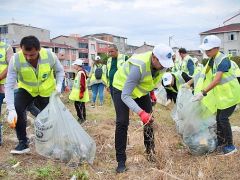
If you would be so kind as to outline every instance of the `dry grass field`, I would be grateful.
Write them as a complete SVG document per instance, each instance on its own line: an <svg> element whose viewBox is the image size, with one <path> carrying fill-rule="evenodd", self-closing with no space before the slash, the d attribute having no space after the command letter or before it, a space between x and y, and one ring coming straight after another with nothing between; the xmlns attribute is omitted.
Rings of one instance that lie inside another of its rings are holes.
<svg viewBox="0 0 240 180"><path fill-rule="evenodd" d="M166 108L158 104L154 109L155 122L154 124L156 144L156 163L149 163L144 155L143 135L142 126L137 115L131 115L131 120L128 131L127 160L128 171L121 174L116 174L115 169L116 165L114 144L115 116L114 109L108 93L106 93L106 99L103 107L90 108L90 103L86 105L87 109L87 120L82 126L96 142L97 146L96 156L93 165L89 165L84 163L80 166L74 168L70 167L66 164L50 159L45 158L37 154L34 149L34 143L31 144L31 153L27 155L14 156L9 153L11 149L16 145L16 136L14 130L8 128L6 123L4 123L4 142L0 149L0 179L18 180L25 179L69 179L74 175L79 179L126 179L133 180L142 179L146 180L163 179L229 179L240 179L240 151L233 155L228 157L218 156L214 153L203 156L194 156L189 153L187 147L184 146L179 135L176 133L175 126L170 116L171 108ZM236 111L231 118L232 125L240 126L240 111ZM76 117L76 113L72 102L68 101L66 93L62 98L65 104ZM234 132L234 141L237 147L240 147L240 132ZM34 128L32 124L28 127L28 135L34 140L33 130ZM13 166L18 163L17 167Z"/></svg>

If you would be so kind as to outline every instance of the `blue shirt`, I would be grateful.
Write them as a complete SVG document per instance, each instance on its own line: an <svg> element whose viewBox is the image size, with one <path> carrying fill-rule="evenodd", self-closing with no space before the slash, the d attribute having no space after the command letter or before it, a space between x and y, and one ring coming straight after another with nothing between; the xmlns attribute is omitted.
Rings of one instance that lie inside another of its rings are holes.
<svg viewBox="0 0 240 180"><path fill-rule="evenodd" d="M231 62L230 62L229 58L225 57L227 58L224 58L218 66L217 68L217 72L228 72L228 70L229 70L231 66ZM209 64L208 64L212 69L213 67L213 65L214 61L212 57L209 61Z"/></svg>
<svg viewBox="0 0 240 180"><path fill-rule="evenodd" d="M189 72L189 74L191 77L194 73L194 61L193 63L192 59L189 59L187 63L187 68Z"/></svg>

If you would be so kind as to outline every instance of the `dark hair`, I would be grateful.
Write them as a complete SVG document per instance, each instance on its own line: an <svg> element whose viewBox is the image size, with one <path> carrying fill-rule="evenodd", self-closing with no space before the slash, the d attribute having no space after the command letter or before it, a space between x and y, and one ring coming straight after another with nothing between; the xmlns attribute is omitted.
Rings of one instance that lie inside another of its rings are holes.
<svg viewBox="0 0 240 180"><path fill-rule="evenodd" d="M27 36L22 38L20 44L20 46L22 49L24 45L24 49L27 51L31 51L34 47L36 50L40 50L40 43L38 39L34 36Z"/></svg>
<svg viewBox="0 0 240 180"><path fill-rule="evenodd" d="M186 54L187 52L185 48L180 48L178 52L181 53Z"/></svg>

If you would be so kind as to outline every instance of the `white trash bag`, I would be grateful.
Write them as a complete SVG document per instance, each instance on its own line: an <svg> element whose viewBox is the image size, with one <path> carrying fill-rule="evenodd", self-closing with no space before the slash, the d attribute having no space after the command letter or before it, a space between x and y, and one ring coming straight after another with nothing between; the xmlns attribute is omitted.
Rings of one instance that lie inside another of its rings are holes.
<svg viewBox="0 0 240 180"><path fill-rule="evenodd" d="M57 94L53 93L50 98L49 103L45 109L37 116L35 123L35 145L37 153L46 157L57 159L63 162L67 163L74 159L74 161L79 161L75 163L80 163L85 160L92 165L95 155L96 149L96 145L94 141L85 131L77 121L72 115L70 111L66 108Z"/></svg>
<svg viewBox="0 0 240 180"><path fill-rule="evenodd" d="M154 92L156 96L157 100L157 104L158 103L165 106L165 105L167 101L167 94L165 89L161 84Z"/></svg>
<svg viewBox="0 0 240 180"><path fill-rule="evenodd" d="M206 107L202 106L200 102L192 102L192 98L193 96L191 90L185 88L181 88L178 92L176 107L172 113L172 116L176 124L176 128L179 134L181 134L183 138L183 142L189 147L190 152L194 155L201 155L212 152L215 150L217 142L216 129L215 125L216 123L215 115L209 113Z"/></svg>

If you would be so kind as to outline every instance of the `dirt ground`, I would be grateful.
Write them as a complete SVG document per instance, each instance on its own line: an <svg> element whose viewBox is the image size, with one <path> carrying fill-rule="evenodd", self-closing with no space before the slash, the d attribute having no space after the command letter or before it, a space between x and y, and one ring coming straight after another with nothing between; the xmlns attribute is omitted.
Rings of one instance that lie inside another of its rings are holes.
<svg viewBox="0 0 240 180"><path fill-rule="evenodd" d="M158 104L154 109L155 123L154 127L155 131L156 149L156 162L152 163L147 161L144 155L143 134L142 127L137 115L131 115L130 118L131 119L128 132L127 158L127 163L128 171L121 174L115 174L116 165L114 143L115 115L113 106L109 94L106 93L106 99L103 107L96 106L95 108L90 108L90 103L86 105L87 109L87 120L82 126L95 141L97 145L96 156L93 165L84 164L74 168L58 161L46 158L39 155L35 152L34 143L30 144L31 153L27 155L14 156L9 153L12 148L14 148L17 142L14 130L8 128L6 123L4 123L4 133L3 144L0 148L0 179L7 179L11 180L16 179L69 179L74 175L79 179L144 179L148 180L159 179L240 179L239 165L240 163L240 151L231 156L226 157L218 156L214 153L202 156L194 156L189 153L187 147L184 146L180 137L175 130L175 126L170 116L171 108L166 108ZM238 110L231 118L232 125L236 126L240 126L240 111ZM66 93L62 99L65 104L76 117L76 113L72 102L68 101ZM234 141L236 146L240 147L240 132L234 132ZM28 135L34 141L33 129L33 125L29 122Z"/></svg>

